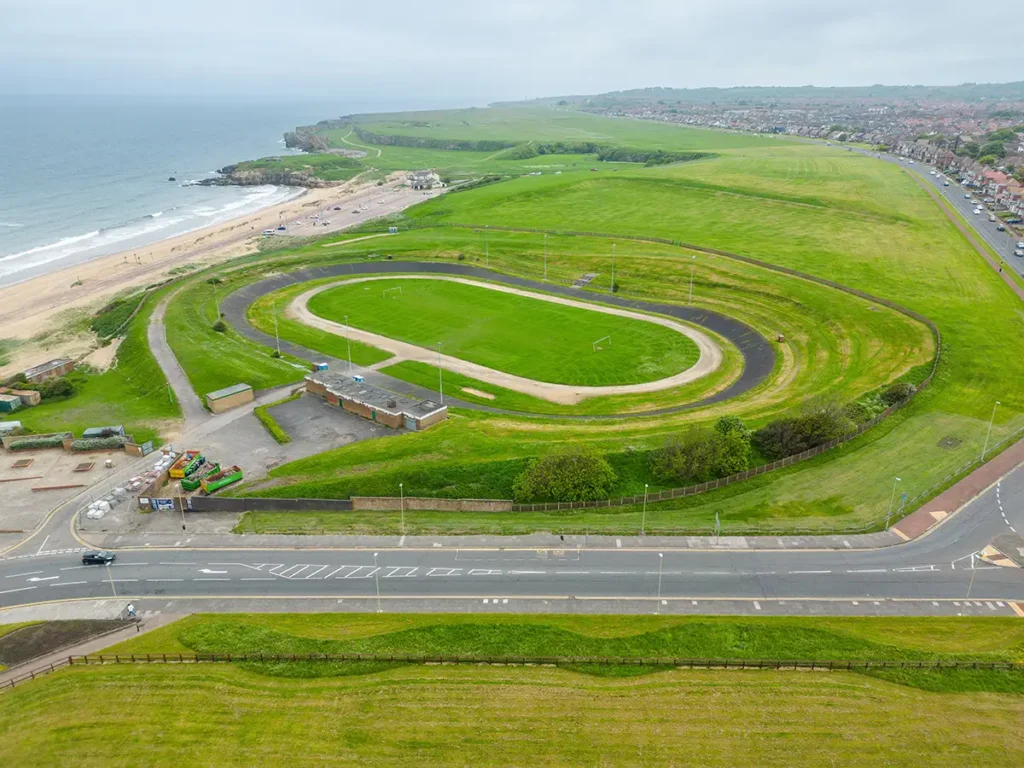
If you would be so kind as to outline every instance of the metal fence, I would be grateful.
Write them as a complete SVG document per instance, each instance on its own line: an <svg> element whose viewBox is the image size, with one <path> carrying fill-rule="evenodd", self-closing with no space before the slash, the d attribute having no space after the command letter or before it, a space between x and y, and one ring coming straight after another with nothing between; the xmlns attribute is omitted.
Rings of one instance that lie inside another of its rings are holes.
<svg viewBox="0 0 1024 768"><path fill-rule="evenodd" d="M173 663L252 663L369 662L380 663L575 667L582 666L639 666L657 668L709 669L743 669L860 671L890 669L935 670L963 669L1011 672L1024 672L1024 663L1004 661L924 660L817 660L662 657L566 656L403 654L316 654L148 653L144 654L118 654L74 655L11 679L0 685L0 690L7 690L64 667L93 665Z"/></svg>

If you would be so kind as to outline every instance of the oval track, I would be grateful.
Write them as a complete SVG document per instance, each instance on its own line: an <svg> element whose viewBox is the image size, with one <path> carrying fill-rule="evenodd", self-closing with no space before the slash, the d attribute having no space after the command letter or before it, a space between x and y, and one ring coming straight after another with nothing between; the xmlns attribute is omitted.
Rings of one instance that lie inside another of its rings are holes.
<svg viewBox="0 0 1024 768"><path fill-rule="evenodd" d="M276 345L275 339L252 326L247 319L248 308L262 296L285 287L318 279L373 274L429 274L465 276L547 293L668 316L702 327L723 337L737 348L743 357L743 369L739 378L722 390L698 401L666 408L622 414L587 415L542 414L502 409L446 397L446 403L454 407L497 414L555 419L593 420L631 418L669 414L727 401L751 390L767 379L775 366L775 350L766 338L742 322L717 313L691 307L606 296L597 297L577 289L503 274L467 265L429 262L380 261L330 265L277 275L240 288L221 301L221 310L228 322L245 337L261 345L272 347ZM364 371L367 382L392 391L423 398L435 398L436 392L375 371ZM345 363L314 350L282 340L280 346L282 352L304 359L325 361L337 368Z"/></svg>

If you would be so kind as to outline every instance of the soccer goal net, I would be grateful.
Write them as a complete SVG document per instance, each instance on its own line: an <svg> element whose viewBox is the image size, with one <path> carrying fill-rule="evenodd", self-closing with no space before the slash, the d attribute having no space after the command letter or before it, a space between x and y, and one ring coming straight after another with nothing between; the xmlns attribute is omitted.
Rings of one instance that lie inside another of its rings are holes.
<svg viewBox="0 0 1024 768"><path fill-rule="evenodd" d="M593 342L593 351L596 352L604 349L605 344L610 348L612 344L612 340L610 335L601 338Z"/></svg>

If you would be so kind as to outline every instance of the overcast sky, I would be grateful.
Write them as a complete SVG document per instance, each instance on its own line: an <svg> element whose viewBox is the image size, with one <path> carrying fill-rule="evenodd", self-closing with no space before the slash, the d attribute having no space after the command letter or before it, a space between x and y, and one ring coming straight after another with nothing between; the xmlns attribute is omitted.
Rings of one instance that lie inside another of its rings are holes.
<svg viewBox="0 0 1024 768"><path fill-rule="evenodd" d="M599 92L649 86L952 84L968 81L999 82L1024 79L1024 17L1018 1L989 11L979 4L941 0L648 0L490 0L392 0L348 5L285 0L0 0L0 93L126 93L219 95L233 93L281 99L342 98L423 106L481 105L494 100Z"/></svg>

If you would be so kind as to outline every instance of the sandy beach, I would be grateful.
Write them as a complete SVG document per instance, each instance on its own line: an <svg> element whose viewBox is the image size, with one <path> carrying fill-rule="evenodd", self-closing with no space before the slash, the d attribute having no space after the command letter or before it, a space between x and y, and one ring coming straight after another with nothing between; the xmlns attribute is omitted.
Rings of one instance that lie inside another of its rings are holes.
<svg viewBox="0 0 1024 768"><path fill-rule="evenodd" d="M55 357L83 355L95 346L95 339L83 334L72 338L51 338L44 345L29 340L62 324L73 309L96 311L110 298L131 288L167 280L172 270L187 264L206 266L256 251L262 231L286 224L288 236L307 237L344 229L383 215L395 212L427 199L424 194L404 187L405 172L392 174L383 186L355 179L338 186L312 189L285 203L212 226L145 246L109 255L0 289L0 338L26 341L12 352L8 364L0 367L0 378ZM329 226L315 225L311 216L322 209Z"/></svg>

